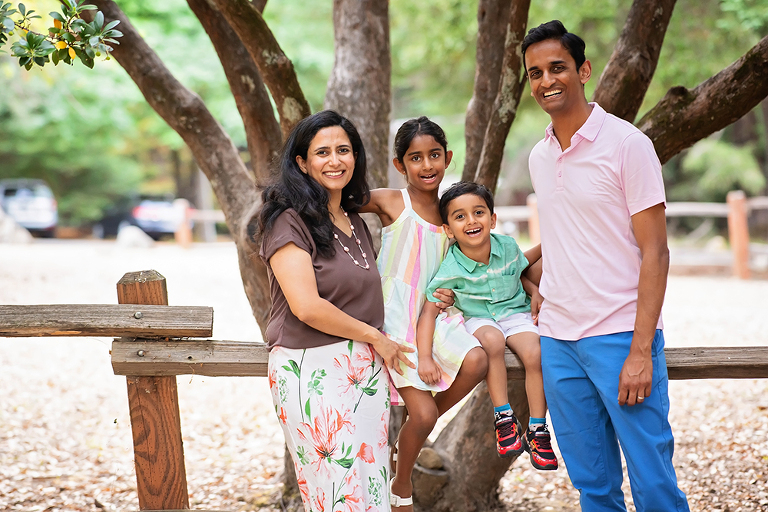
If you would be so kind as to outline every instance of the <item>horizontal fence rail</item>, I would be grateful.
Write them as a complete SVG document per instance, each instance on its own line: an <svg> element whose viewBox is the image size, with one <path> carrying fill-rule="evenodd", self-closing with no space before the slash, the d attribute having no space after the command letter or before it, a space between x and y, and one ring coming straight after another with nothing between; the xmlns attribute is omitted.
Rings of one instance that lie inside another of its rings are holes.
<svg viewBox="0 0 768 512"><path fill-rule="evenodd" d="M5 337L97 336L112 337L208 337L212 335L213 327L213 308L200 306L119 305L90 304L92 305L0 305L0 336Z"/></svg>
<svg viewBox="0 0 768 512"><path fill-rule="evenodd" d="M154 376L189 375L214 376L267 376L268 352L265 343L211 340L155 341L136 339L115 339L112 345L112 364L115 375ZM768 378L768 347L689 347L665 349L669 378L678 380L724 378ZM525 378L523 366L518 357L507 350L505 359L509 379L520 380Z"/></svg>

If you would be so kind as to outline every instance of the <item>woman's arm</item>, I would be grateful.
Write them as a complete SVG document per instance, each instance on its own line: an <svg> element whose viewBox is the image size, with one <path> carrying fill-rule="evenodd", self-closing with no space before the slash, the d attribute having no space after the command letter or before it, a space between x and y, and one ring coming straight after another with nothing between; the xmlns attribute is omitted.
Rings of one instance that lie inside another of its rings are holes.
<svg viewBox="0 0 768 512"><path fill-rule="evenodd" d="M432 349L436 318L441 311L437 303L426 300L417 323L416 342L418 350L418 372L419 376L423 382L429 385L437 384L440 380L441 376L441 370L432 357Z"/></svg>
<svg viewBox="0 0 768 512"><path fill-rule="evenodd" d="M292 312L300 321L318 330L331 335L353 340L370 343L383 358L387 366L402 374L399 361L403 362L412 368L416 367L405 357L404 352L414 352L413 348L396 343L385 336L375 328L348 315L326 300L319 296L311 256L293 243L289 243L276 251L269 260L272 271L280 286Z"/></svg>

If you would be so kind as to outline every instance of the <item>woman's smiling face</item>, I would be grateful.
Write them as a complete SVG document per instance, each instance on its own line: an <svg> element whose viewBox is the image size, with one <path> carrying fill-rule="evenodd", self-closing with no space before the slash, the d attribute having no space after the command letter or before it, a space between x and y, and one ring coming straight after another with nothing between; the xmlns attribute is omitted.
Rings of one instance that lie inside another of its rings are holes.
<svg viewBox="0 0 768 512"><path fill-rule="evenodd" d="M340 192L351 180L355 166L355 157L350 140L345 130L340 126L331 126L319 130L312 140L308 149L306 161L300 155L296 157L297 163L302 171L314 179L330 193L336 191Z"/></svg>

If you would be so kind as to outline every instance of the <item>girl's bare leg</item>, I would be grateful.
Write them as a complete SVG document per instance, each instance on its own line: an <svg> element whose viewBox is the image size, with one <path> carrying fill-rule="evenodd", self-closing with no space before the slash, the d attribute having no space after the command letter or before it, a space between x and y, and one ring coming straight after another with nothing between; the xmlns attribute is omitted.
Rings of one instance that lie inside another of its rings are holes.
<svg viewBox="0 0 768 512"><path fill-rule="evenodd" d="M480 347L475 347L466 354L459 371L451 386L446 390L437 394L434 398L437 406L439 416L441 416L473 390L476 385L485 378L488 368L488 358L484 350Z"/></svg>
<svg viewBox="0 0 768 512"><path fill-rule="evenodd" d="M404 401L408 411L408 417L401 429L398 441L398 455L396 464L397 469L392 486L392 492L396 495L405 498L412 496L412 488L411 475L416 459L428 436L434 427L438 417L438 410L431 392L420 390L413 387L398 388L398 392ZM412 506L391 508L400 512L409 512L413 510Z"/></svg>

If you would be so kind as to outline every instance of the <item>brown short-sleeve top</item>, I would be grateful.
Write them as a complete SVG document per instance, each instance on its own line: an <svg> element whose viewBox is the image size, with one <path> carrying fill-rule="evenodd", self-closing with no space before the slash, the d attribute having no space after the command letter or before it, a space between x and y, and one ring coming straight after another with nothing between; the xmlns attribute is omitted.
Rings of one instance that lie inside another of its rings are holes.
<svg viewBox="0 0 768 512"><path fill-rule="evenodd" d="M319 296L354 318L378 329L383 327L384 309L380 276L376 264L371 235L365 223L357 213L350 213L349 217L361 242L362 249L366 253L370 268L366 270L354 264L352 259L338 244L333 258L324 258L319 255L309 229L295 210L289 208L279 216L270 230L265 234L259 255L267 267L272 301L272 309L266 332L268 347L280 346L296 349L312 348L346 340L319 331L300 321L292 312L280 287L272 272L269 260L279 249L290 242L311 255ZM364 264L354 237L349 237L334 226L334 231L359 263Z"/></svg>

